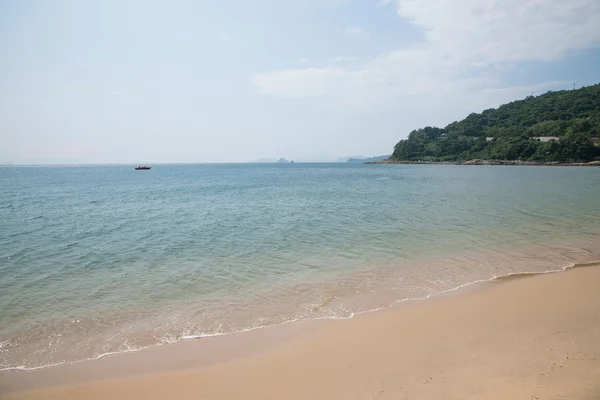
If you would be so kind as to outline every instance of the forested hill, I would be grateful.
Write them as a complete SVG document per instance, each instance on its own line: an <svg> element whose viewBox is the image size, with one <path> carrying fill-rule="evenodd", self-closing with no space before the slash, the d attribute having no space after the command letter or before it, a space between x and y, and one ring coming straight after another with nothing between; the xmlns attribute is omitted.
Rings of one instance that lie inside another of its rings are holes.
<svg viewBox="0 0 600 400"><path fill-rule="evenodd" d="M600 84L575 90L550 92L536 97L532 96L503 105L496 109L489 109L479 113L473 113L463 120L453 122L444 128L428 127L412 131L406 140L402 140L396 144L391 159L401 161L460 161L476 159L547 161L590 161L600 158Z"/></svg>

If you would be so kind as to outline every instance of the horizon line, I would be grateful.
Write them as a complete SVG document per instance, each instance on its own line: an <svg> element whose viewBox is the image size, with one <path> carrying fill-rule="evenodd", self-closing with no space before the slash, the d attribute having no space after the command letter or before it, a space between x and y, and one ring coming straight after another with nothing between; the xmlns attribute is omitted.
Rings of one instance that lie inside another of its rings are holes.
<svg viewBox="0 0 600 400"><path fill-rule="evenodd" d="M146 166L163 165L228 165L251 164L276 164L280 165L287 164L322 164L339 163L343 164L348 162L346 161L291 161L282 163L276 161L264 162L255 161L223 162L169 162L147 163L143 164L127 162L123 163L119 162L115 163L22 163L6 163L0 164L0 167L30 167L51 166L55 167L62 166L138 166L142 165Z"/></svg>

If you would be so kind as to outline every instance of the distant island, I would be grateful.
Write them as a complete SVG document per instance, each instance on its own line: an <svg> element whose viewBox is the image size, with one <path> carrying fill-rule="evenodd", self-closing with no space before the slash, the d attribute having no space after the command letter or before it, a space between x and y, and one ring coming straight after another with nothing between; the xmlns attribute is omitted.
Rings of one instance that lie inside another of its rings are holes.
<svg viewBox="0 0 600 400"><path fill-rule="evenodd" d="M365 161L369 163L435 163L486 164L518 164L507 161L517 161L523 165L537 164L552 165L571 163L586 163L600 160L600 84L574 90L552 91L536 97L532 96L503 105L496 109L488 109L480 113L473 113L461 121L455 121L443 128L429 127L413 130L405 140L400 140L395 146L392 155L387 160Z"/></svg>
<svg viewBox="0 0 600 400"><path fill-rule="evenodd" d="M375 162L389 159L391 155L384 155L382 156L370 157L350 158L345 162L349 163L356 163Z"/></svg>

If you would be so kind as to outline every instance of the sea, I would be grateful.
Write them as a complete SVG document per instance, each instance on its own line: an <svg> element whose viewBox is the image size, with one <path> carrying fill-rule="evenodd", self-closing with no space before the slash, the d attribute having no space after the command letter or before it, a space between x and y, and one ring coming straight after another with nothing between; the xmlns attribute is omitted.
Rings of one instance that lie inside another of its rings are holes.
<svg viewBox="0 0 600 400"><path fill-rule="evenodd" d="M310 319L344 319L409 300L422 300L466 286L513 274L559 271L575 265L600 260L600 168L585 167L317 164L154 165L150 171L135 171L132 165L0 167L0 370L35 369L181 341L228 334Z"/></svg>

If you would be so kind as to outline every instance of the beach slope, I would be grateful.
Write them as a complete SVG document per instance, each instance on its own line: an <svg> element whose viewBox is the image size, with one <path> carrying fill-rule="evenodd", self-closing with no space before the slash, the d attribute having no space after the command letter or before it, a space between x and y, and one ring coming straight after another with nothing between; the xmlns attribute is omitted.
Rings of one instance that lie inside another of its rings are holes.
<svg viewBox="0 0 600 400"><path fill-rule="evenodd" d="M272 399L530 399L600 399L600 266L572 268L566 272L499 279L463 293L448 294L431 300L406 303L387 310L359 316L349 320L325 321L303 334L256 352L209 365L188 366L184 369L171 369L141 374L133 368L123 376L8 394L11 399ZM80 363L80 368L95 369L93 362ZM118 361L126 366L131 357L124 355ZM11 375L3 374L0 382L5 384ZM162 358L154 357L153 363L160 366ZM191 345L201 345L201 340Z"/></svg>

